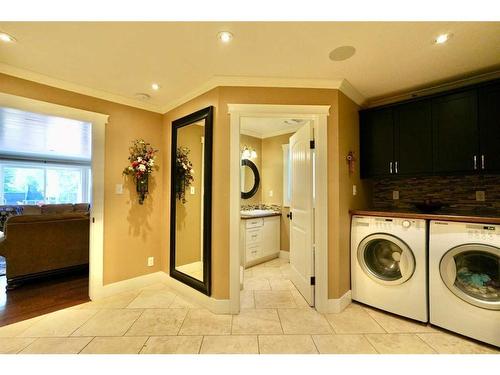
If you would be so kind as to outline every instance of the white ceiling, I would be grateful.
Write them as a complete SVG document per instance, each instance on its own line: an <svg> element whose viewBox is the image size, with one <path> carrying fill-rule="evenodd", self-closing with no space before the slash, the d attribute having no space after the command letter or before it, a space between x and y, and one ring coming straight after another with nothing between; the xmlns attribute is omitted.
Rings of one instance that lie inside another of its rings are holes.
<svg viewBox="0 0 500 375"><path fill-rule="evenodd" d="M297 131L302 126L308 121L306 120L293 121L293 119L283 118L271 118L249 117L242 117L240 123L240 130L242 134L248 135L262 139L279 135L293 133Z"/></svg>
<svg viewBox="0 0 500 375"><path fill-rule="evenodd" d="M500 22L239 22L57 22L0 22L0 30L11 34L19 41L14 44L0 43L0 71L16 75L124 103L161 111L193 93L201 90L216 76L279 78L284 81L302 79L314 86L314 81L337 80L346 79L367 99L377 98L424 85L500 68ZM353 45L357 52L350 60L333 62L328 57L331 50L341 45ZM221 44L216 37L220 30L232 31L235 37L230 44ZM453 32L453 37L444 45L433 45L434 37L443 32ZM139 92L149 93L152 98L147 102L138 101L133 95ZM157 93L151 89L151 82L157 82L163 87Z"/></svg>

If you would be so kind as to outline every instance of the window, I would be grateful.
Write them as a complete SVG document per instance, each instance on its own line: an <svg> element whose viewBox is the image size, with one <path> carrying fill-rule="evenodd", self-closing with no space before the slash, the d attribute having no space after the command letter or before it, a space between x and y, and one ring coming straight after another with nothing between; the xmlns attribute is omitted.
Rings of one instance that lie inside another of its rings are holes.
<svg viewBox="0 0 500 375"><path fill-rule="evenodd" d="M91 178L90 172L91 156L91 124L76 120L23 111L15 109L0 107L0 204L14 205L19 204L89 203L91 188L90 184Z"/></svg>
<svg viewBox="0 0 500 375"><path fill-rule="evenodd" d="M0 201L4 204L10 205L23 204L42 204L77 203L90 202L90 166L58 165L45 163L0 161Z"/></svg>
<svg viewBox="0 0 500 375"><path fill-rule="evenodd" d="M283 207L290 207L291 189L290 176L291 178L291 164L290 159L289 144L282 144L283 156Z"/></svg>

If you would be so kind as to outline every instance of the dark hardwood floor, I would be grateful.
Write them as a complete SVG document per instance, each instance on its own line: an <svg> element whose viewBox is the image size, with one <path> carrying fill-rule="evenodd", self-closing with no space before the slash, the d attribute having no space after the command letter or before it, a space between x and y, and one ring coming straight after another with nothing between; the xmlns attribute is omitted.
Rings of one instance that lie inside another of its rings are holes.
<svg viewBox="0 0 500 375"><path fill-rule="evenodd" d="M2 326L38 316L89 301L88 292L88 270L87 272L78 274L55 277L49 280L39 281L28 283L10 291L5 291L6 281L6 276L0 276L0 326Z"/></svg>

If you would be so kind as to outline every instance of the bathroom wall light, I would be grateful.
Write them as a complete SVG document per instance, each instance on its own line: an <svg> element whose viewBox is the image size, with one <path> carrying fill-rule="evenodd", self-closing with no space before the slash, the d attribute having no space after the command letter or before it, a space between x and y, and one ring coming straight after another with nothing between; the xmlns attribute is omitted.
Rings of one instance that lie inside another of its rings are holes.
<svg viewBox="0 0 500 375"><path fill-rule="evenodd" d="M229 43L232 39L233 38L233 34L231 32L227 31L222 31L218 33L218 38L221 42L225 43Z"/></svg>
<svg viewBox="0 0 500 375"><path fill-rule="evenodd" d="M156 91L160 89L160 85L158 83L154 83L151 85L152 89Z"/></svg>
<svg viewBox="0 0 500 375"><path fill-rule="evenodd" d="M252 148L246 145L242 148L242 153L241 158L244 159L253 159L257 157L257 155L256 151Z"/></svg>
<svg viewBox="0 0 500 375"><path fill-rule="evenodd" d="M440 34L435 40L435 44L443 44L447 42L450 38L452 35L453 34L448 34L444 33L446 34Z"/></svg>
<svg viewBox="0 0 500 375"><path fill-rule="evenodd" d="M12 43L16 41L16 39L12 36L6 33L2 32L0 32L0 40L7 43Z"/></svg>

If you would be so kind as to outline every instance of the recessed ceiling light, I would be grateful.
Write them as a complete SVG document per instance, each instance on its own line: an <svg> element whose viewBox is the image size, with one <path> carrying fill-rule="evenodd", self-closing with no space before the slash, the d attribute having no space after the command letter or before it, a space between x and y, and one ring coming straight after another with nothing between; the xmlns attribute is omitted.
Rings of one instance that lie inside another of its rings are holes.
<svg viewBox="0 0 500 375"><path fill-rule="evenodd" d="M356 51L356 49L352 46L340 46L331 51L329 55L329 58L334 61L343 61L348 59L354 55Z"/></svg>
<svg viewBox="0 0 500 375"><path fill-rule="evenodd" d="M0 32L0 40L7 43L11 43L16 41L16 39L12 36L6 33L2 32Z"/></svg>
<svg viewBox="0 0 500 375"><path fill-rule="evenodd" d="M218 33L218 38L221 42L225 43L229 43L232 39L233 38L233 34L231 32L227 31L222 31Z"/></svg>
<svg viewBox="0 0 500 375"><path fill-rule="evenodd" d="M160 89L160 85L157 83L153 83L151 86L153 90L158 90Z"/></svg>
<svg viewBox="0 0 500 375"><path fill-rule="evenodd" d="M445 43L449 40L452 35L453 34L440 34L435 40L435 44L441 44Z"/></svg>

